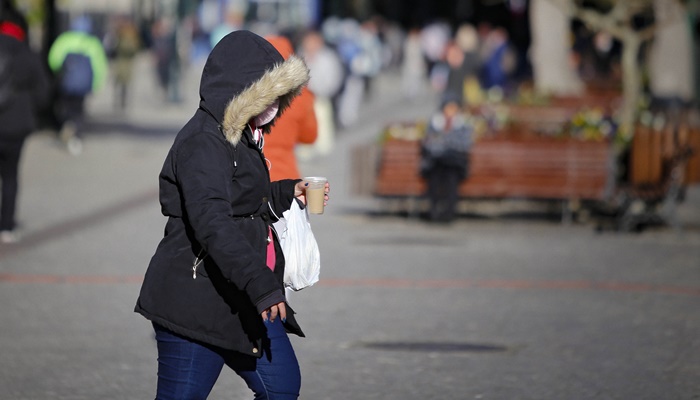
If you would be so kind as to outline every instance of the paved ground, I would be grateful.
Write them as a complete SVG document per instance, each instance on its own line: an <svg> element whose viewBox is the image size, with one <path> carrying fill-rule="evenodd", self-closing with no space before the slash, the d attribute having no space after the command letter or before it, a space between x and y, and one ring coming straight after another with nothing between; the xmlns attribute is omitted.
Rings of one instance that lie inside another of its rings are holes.
<svg viewBox="0 0 700 400"><path fill-rule="evenodd" d="M449 227L430 226L417 219L375 214L375 201L349 194L349 148L374 139L385 120L424 117L432 108L430 96L417 104L400 102L395 87L396 77L384 76L377 86L373 100L364 105L362 122L340 133L333 155L302 163L303 173L328 175L333 185L332 200L325 215L312 217L323 258L322 281L316 286L290 296L308 337L294 340L303 371L303 399L497 399L549 400L590 399L700 399L700 189L693 187L680 211L685 228L681 234L662 228L629 235L595 233L590 223L565 225L537 214L506 214L464 218ZM132 312L142 274L164 227L157 202L157 173L176 130L193 113L196 96L177 106L162 106L144 59L131 110L123 115L111 111L109 90L95 97L90 104L93 119L82 156L70 157L47 132L30 137L23 165L20 216L24 238L20 244L0 248L0 399L153 399L156 369L155 346L148 322ZM230 371L224 371L210 399L251 399L249 392ZM191 70L187 87L196 87L195 69ZM505 210L509 204L489 208Z"/></svg>

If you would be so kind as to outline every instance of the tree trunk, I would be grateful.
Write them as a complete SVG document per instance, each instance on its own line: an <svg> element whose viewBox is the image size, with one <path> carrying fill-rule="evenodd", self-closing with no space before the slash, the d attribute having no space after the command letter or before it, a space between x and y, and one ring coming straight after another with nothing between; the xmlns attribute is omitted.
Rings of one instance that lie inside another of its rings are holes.
<svg viewBox="0 0 700 400"><path fill-rule="evenodd" d="M656 32L649 57L650 86L654 96L665 100L677 100L688 101L692 99L694 86L693 77L693 64L692 60L693 50L690 28L682 6L675 1L663 0L654 0L655 16L659 26Z"/></svg>
<svg viewBox="0 0 700 400"><path fill-rule="evenodd" d="M564 11L568 0L532 0L530 7L530 22L532 37L531 52L535 89L540 92L561 95L570 95L580 94L583 89L583 84L576 71L570 57L571 52L570 37L570 18Z"/></svg>
<svg viewBox="0 0 700 400"><path fill-rule="evenodd" d="M623 103L620 118L620 126L623 137L627 139L631 138L633 134L633 129L638 107L641 99L642 85L640 67L638 61L639 53L642 42L641 38L633 31L627 31L622 39L622 57Z"/></svg>

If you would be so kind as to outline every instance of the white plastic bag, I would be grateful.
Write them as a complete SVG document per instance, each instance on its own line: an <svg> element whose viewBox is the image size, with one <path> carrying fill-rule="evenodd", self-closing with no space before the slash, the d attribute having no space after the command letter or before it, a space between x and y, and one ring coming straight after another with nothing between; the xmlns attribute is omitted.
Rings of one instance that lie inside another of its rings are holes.
<svg viewBox="0 0 700 400"><path fill-rule="evenodd" d="M295 199L289 210L285 211L282 218L273 224L278 236L285 260L284 283L285 287L295 291L301 290L318 282L320 270L320 255L317 243L311 228L307 210L302 210Z"/></svg>

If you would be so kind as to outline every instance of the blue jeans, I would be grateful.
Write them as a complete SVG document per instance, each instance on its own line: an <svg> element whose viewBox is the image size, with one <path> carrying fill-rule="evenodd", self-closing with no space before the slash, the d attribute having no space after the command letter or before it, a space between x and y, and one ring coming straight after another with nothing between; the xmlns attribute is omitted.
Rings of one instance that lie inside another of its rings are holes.
<svg viewBox="0 0 700 400"><path fill-rule="evenodd" d="M281 321L278 317L274 323L265 322L269 340L269 348L264 348L262 357L258 359L254 357L189 340L153 323L158 349L158 380L156 400L191 400L207 398L219 376L224 364L229 367L244 380L255 395L254 400L290 400L298 398L301 384L301 376L297 358Z"/></svg>

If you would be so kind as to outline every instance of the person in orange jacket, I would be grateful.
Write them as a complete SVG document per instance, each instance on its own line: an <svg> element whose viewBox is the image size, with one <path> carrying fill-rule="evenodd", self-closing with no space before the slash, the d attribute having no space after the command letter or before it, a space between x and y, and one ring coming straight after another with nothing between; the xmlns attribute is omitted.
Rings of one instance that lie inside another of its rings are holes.
<svg viewBox="0 0 700 400"><path fill-rule="evenodd" d="M301 94L295 98L289 108L277 120L271 130L270 134L265 137L264 153L267 160L271 181L301 178L295 154L295 148L297 144L313 144L317 137L317 123L314 108L314 95L305 86ZM278 51L286 60L294 51L290 40L283 36L270 35L265 37Z"/></svg>

